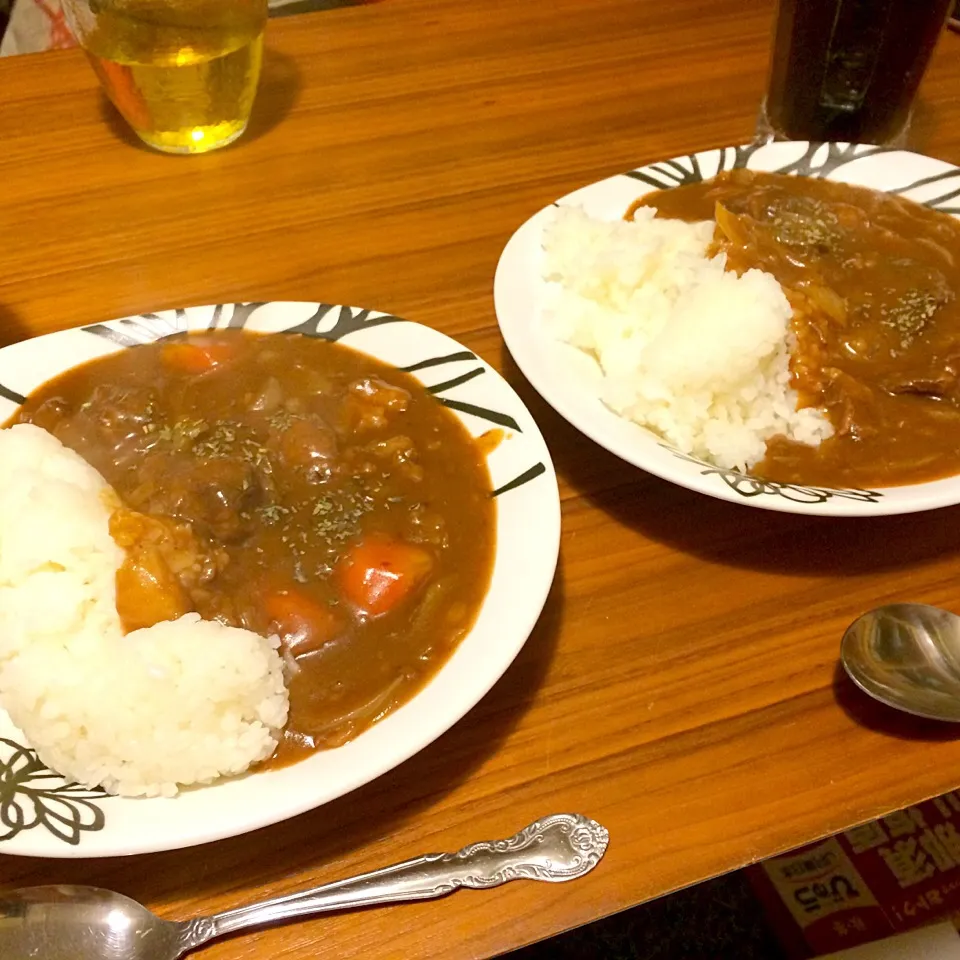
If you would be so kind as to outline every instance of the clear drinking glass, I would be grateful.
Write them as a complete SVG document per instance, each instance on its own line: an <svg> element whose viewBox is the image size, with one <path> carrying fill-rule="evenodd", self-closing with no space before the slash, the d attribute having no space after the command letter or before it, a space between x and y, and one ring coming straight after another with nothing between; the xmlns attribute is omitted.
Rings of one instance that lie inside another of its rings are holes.
<svg viewBox="0 0 960 960"><path fill-rule="evenodd" d="M758 126L758 135L780 139L865 142L900 146L906 138L913 100L952 4L951 0L779 0L768 90Z"/></svg>
<svg viewBox="0 0 960 960"><path fill-rule="evenodd" d="M111 101L140 138L151 146L169 153L203 153L237 140L246 128L258 85L267 17L267 0L63 0L66 16Z"/></svg>

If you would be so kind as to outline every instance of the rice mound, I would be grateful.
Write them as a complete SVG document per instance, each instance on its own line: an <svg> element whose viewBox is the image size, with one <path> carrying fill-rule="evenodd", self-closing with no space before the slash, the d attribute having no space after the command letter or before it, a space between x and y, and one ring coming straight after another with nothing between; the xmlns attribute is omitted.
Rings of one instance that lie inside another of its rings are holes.
<svg viewBox="0 0 960 960"><path fill-rule="evenodd" d="M0 430L0 703L46 765L69 779L125 796L174 796L181 786L209 783L221 776L240 774L273 752L289 711L277 638L267 638L192 614L124 635L116 608L115 575L125 556L109 534L109 518L118 499L97 471L50 434L31 424Z"/></svg>
<svg viewBox="0 0 960 960"><path fill-rule="evenodd" d="M715 229L712 221L693 224L671 219L655 219L654 208L639 207L633 221L603 221L576 207L559 207L543 232L544 278L549 284L543 318L552 335L596 357L604 375L601 400L616 413L654 431L681 451L726 468L747 469L764 458L767 439L780 434L798 442L815 445L834 433L828 418L816 408L796 409L797 396L790 387L791 307L774 276L753 268L741 276L725 271L725 255L706 256Z"/></svg>

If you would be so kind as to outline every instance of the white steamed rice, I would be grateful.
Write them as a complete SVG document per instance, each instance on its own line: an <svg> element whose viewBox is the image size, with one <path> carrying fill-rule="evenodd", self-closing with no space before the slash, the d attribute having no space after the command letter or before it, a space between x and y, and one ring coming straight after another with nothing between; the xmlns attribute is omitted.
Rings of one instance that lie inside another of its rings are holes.
<svg viewBox="0 0 960 960"><path fill-rule="evenodd" d="M115 576L124 556L107 529L116 496L93 468L45 431L29 424L0 430L0 703L45 764L69 779L125 796L173 796L181 786L208 783L223 775L239 774L272 753L289 710L277 640L190 615L124 636L116 609Z"/></svg>
<svg viewBox="0 0 960 960"><path fill-rule="evenodd" d="M602 400L616 413L655 431L679 450L726 468L747 469L765 456L766 441L779 433L800 443L817 444L834 432L823 412L810 408L796 410L797 395L790 387L791 307L775 278L754 268L740 276L724 270L725 256L706 257L715 226L711 221L692 224L670 219L654 219L654 208L639 208L633 221L603 221L575 207L559 207L544 232L544 277L549 283L544 319L553 335L595 356L604 374Z"/></svg>

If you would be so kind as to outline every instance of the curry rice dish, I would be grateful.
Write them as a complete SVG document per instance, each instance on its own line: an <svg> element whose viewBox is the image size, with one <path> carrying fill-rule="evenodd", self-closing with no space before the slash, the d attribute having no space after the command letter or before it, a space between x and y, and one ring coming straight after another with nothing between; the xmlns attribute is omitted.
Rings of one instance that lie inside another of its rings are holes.
<svg viewBox="0 0 960 960"><path fill-rule="evenodd" d="M870 489L929 481L960 473L960 224L956 219L897 196L828 180L734 169L703 182L645 194L619 219L599 219L576 207L560 205L544 220L542 320L547 332L595 358L603 375L594 389L610 410L655 432L678 451L725 468L788 484Z"/></svg>
<svg viewBox="0 0 960 960"><path fill-rule="evenodd" d="M278 658L289 695L289 717L271 732L275 749L252 759L276 767L346 742L414 695L439 668L473 624L489 583L494 555L495 509L484 451L454 416L411 376L339 344L300 336L227 331L184 336L129 349L69 370L32 394L10 423L38 426L101 475L112 500L102 516L118 555L105 561L114 572L116 630L130 638L146 637L155 626L220 625L266 643L256 656ZM169 781L146 789L119 792L172 792ZM51 452L33 454L39 477ZM0 432L7 443L23 426ZM6 702L0 651L0 697ZM6 587L0 572L0 617ZM87 498L97 483L84 476ZM117 790L116 775L100 780Z"/></svg>

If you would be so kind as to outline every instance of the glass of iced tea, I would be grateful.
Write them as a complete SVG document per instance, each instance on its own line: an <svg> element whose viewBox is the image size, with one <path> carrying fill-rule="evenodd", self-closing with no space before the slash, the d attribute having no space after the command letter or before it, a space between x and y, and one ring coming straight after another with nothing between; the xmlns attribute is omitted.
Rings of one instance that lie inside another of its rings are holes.
<svg viewBox="0 0 960 960"><path fill-rule="evenodd" d="M913 100L953 0L779 0L769 85L758 128L759 136L781 139L864 142L902 146L906 138Z"/></svg>
<svg viewBox="0 0 960 960"><path fill-rule="evenodd" d="M245 132L259 81L268 0L64 0L65 12L73 30L113 104L143 141L161 151L184 154L206 152L229 144Z"/></svg>

